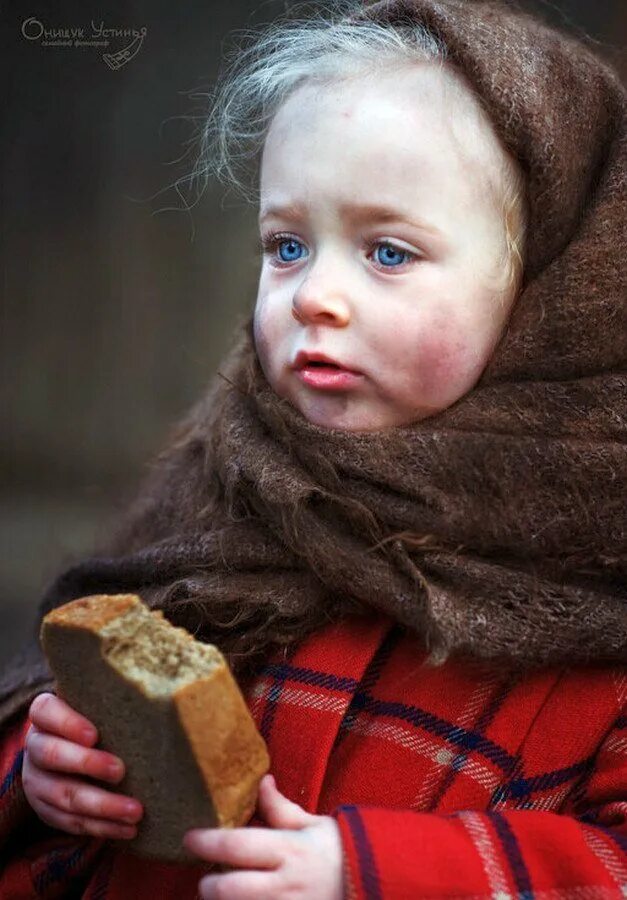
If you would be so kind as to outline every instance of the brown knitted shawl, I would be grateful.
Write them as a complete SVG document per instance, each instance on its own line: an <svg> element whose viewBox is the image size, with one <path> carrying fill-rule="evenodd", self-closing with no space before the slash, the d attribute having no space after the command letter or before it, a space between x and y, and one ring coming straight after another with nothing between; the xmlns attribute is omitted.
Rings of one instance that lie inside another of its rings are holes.
<svg viewBox="0 0 627 900"><path fill-rule="evenodd" d="M6 668L0 680L0 723L21 709L39 691L53 686L34 633L44 612L77 596L100 592L138 591L152 607L163 608L171 621L222 647L238 675L251 675L270 649L295 642L331 620L383 611L424 640L435 665L452 652L468 653L518 668L627 661L627 533L625 515L627 480L627 337L625 255L625 94L614 73L584 46L501 4L455 0L418 0L365 5L362 14L391 22L421 20L440 37L483 101L504 143L519 160L527 179L530 222L524 286L504 336L477 386L447 410L412 426L358 434L315 427L271 391L259 368L248 323L216 383L175 430L170 444L156 459L134 506L101 554L65 571L45 594L30 642Z"/></svg>

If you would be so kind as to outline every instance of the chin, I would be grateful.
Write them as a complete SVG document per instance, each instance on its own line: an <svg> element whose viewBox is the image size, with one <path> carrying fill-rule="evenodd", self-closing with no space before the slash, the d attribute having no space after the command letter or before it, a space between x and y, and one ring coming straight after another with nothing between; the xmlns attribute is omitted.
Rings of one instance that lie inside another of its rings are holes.
<svg viewBox="0 0 627 900"><path fill-rule="evenodd" d="M436 415L443 410L439 407L428 407L397 414L393 416L376 411L366 411L340 412L333 414L317 410L305 409L298 407L302 415L310 422L320 427L357 433L374 432L407 427Z"/></svg>
<svg viewBox="0 0 627 900"><path fill-rule="evenodd" d="M345 409L334 409L322 408L320 404L298 403L296 407L306 420L318 427L353 432L360 432L375 431L387 426L381 420L380 416L364 411Z"/></svg>

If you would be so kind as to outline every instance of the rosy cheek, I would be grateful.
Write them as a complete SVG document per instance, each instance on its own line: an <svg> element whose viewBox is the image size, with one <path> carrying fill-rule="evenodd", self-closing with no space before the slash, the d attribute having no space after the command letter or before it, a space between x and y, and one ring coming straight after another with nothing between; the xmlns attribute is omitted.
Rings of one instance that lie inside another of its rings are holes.
<svg viewBox="0 0 627 900"><path fill-rule="evenodd" d="M419 357L417 361L418 375L424 393L425 401L428 397L436 405L452 403L473 386L484 367L484 361L480 356L476 347L471 346L461 333L449 328L449 333L440 332L421 342Z"/></svg>

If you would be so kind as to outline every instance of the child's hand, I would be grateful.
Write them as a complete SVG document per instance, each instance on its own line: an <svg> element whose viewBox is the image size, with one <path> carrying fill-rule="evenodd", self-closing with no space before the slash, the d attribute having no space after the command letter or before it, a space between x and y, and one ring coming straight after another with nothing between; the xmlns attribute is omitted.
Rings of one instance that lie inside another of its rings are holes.
<svg viewBox="0 0 627 900"><path fill-rule="evenodd" d="M343 895L342 874L342 848L338 825L332 817L311 815L278 792L273 776L267 775L261 780L257 810L272 828L194 829L187 832L184 839L185 848L207 861L238 867L242 870L206 876L198 883L201 900L254 900L282 900L341 900Z"/></svg>
<svg viewBox="0 0 627 900"><path fill-rule="evenodd" d="M57 829L75 834L85 834L103 838L131 838L136 836L136 826L121 822L138 822L143 814L142 804L132 798L106 791L81 780L82 775L114 783L119 782L124 775L124 763L112 754L91 748L99 737L94 725L53 694L47 692L38 695L31 703L29 714L32 723L26 736L22 778L24 791L31 806L45 823ZM60 772L75 774L80 777L63 777Z"/></svg>

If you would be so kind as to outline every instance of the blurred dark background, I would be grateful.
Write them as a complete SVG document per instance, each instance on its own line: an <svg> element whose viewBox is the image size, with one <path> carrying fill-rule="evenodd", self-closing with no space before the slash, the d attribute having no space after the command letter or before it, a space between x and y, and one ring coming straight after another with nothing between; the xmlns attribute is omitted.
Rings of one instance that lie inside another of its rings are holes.
<svg viewBox="0 0 627 900"><path fill-rule="evenodd" d="M171 425L201 393L222 358L235 323L254 301L257 268L255 210L214 183L189 213L172 185L193 167L193 153L182 159L193 131L188 116L199 111L190 94L212 84L231 31L269 22L284 10L286 3L233 0L229 3L109 2L99 7L81 1L3 3L0 13L0 53L4 64L0 166L1 284L0 527L0 663L24 637L44 588L58 571L89 551L133 491L150 457L162 446ZM624 0L521 0L519 5L537 10L548 20L598 40L598 50L626 73L627 5ZM147 29L137 54L118 69L111 68L102 57L127 48L133 36L110 35L108 47L46 46L45 30L83 28L87 40L102 29Z"/></svg>

